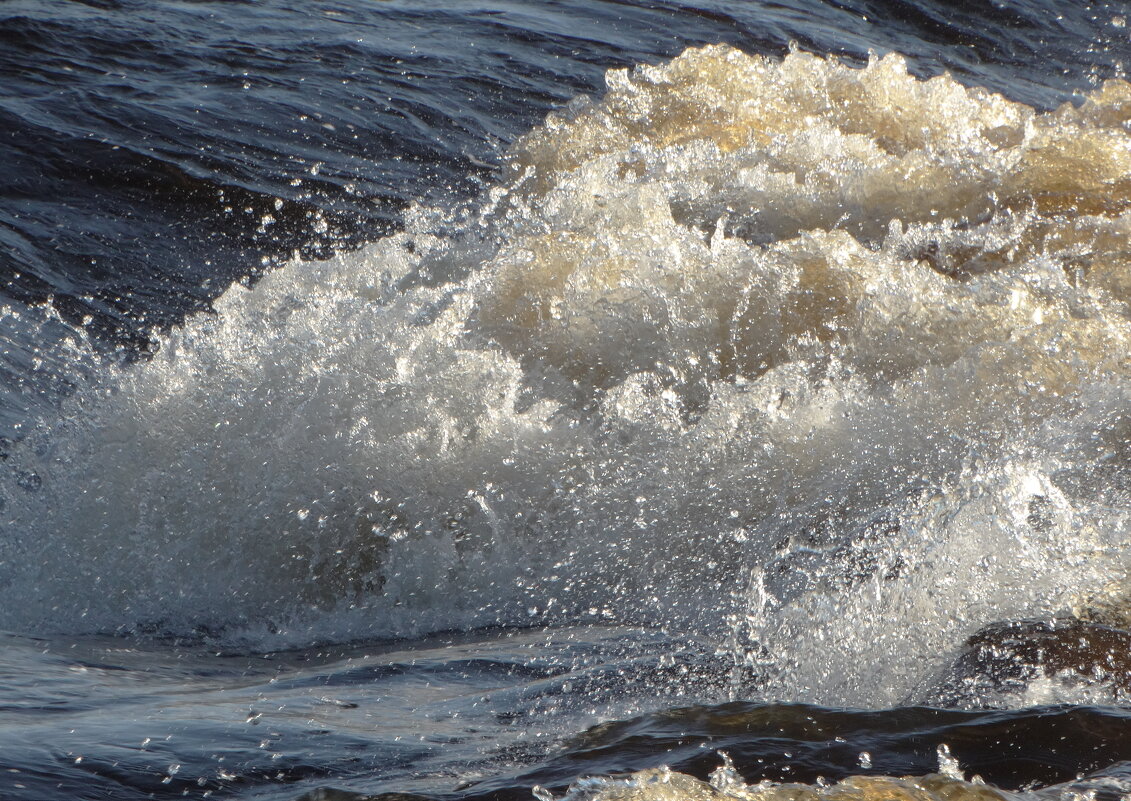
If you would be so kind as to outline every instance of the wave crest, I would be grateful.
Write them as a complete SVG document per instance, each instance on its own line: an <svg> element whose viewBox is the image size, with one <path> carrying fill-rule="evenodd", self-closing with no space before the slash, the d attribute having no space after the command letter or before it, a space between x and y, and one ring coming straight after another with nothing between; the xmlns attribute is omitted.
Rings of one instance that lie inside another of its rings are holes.
<svg viewBox="0 0 1131 801"><path fill-rule="evenodd" d="M598 618L705 628L780 694L830 702L896 697L912 685L907 654L930 660L988 619L1070 607L1074 597L1126 575L1128 461L1124 446L1131 277L1131 86L1115 80L1074 105L1044 113L942 76L920 81L895 54L858 68L795 51L779 62L715 46L688 52L668 64L611 73L605 99L577 102L514 144L505 177L467 220L419 210L404 232L325 263L295 263L222 297L216 311L169 334L152 362L112 373L76 394L60 418L13 449L0 490L7 535L0 544L0 627L24 629L277 631L296 640L398 634L482 624ZM905 667L878 671L898 651Z"/></svg>

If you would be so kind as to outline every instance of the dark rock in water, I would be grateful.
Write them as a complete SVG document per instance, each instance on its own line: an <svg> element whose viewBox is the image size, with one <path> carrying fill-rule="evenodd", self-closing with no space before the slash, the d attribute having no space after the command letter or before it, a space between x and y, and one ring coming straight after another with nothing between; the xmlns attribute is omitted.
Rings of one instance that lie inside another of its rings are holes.
<svg viewBox="0 0 1131 801"><path fill-rule="evenodd" d="M1118 697L1131 696L1131 632L1092 622L1073 618L1051 621L1019 621L991 624L968 638L964 649L924 701L943 706L994 706L1002 695L1023 692L1032 682L1042 679L1056 679L1076 686L1085 685L1094 686Z"/></svg>

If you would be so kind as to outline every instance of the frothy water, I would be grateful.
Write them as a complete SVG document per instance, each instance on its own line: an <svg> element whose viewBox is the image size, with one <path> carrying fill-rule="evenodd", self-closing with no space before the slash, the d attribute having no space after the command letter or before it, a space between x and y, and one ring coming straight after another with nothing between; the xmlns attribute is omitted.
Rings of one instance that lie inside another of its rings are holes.
<svg viewBox="0 0 1131 801"><path fill-rule="evenodd" d="M11 447L0 488L6 537L0 543L0 627L17 631L194 633L260 647L517 623L616 621L704 633L733 659L735 686L759 686L766 697L873 706L902 701L970 631L992 620L1049 616L1113 595L1126 578L1131 407L1127 386L1131 288L1131 85L1111 80L1075 105L1044 113L943 76L920 81L896 54L873 59L862 69L796 51L779 61L708 46L661 66L611 71L602 101L579 100L512 147L506 176L485 197L461 211L415 210L405 231L328 262L295 262L222 296L213 313L167 334L152 361L106 372L76 389L59 416Z"/></svg>
<svg viewBox="0 0 1131 801"><path fill-rule="evenodd" d="M853 776L836 783L823 782L814 784L761 782L748 786L726 763L713 773L709 782L704 782L687 775L663 769L643 771L625 777L584 779L576 783L564 797L570 801L730 801L735 798L744 801L1038 801L1042 799L1092 798L1118 799L1129 787L1127 776L1113 776L1086 782L1078 781L1034 791L1008 791L987 785L976 777L972 782L965 779L948 754L943 751L940 755L940 773L917 777ZM536 791L535 796L542 801L552 801L552 794Z"/></svg>

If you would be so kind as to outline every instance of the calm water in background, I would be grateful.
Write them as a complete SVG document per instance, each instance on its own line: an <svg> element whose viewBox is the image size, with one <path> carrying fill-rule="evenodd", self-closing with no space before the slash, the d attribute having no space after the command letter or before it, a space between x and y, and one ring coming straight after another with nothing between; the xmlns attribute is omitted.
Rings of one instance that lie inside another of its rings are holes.
<svg viewBox="0 0 1131 801"><path fill-rule="evenodd" d="M897 508L895 532L913 516L890 496L979 472L975 451L893 454L891 464L865 460L857 471L822 453L859 505L813 521L806 487L765 473L727 493L671 455L680 449L626 451L603 403L629 409L642 379L557 362L557 345L514 347L515 359L488 365L432 356L438 342L415 333L477 289L475 265L530 233L479 219L494 185L517 187L502 166L511 143L579 95L601 96L608 68L665 62L693 44L729 43L748 53L782 57L791 46L864 64L870 51L902 53L918 77L942 73L1045 111L1121 76L1131 48L1125 3L792 2L750 3L51 2L0 2L0 425L5 471L0 523L0 656L0 799L231 797L290 799L327 787L365 793L408 791L455 798L527 797L535 784L559 793L577 776L669 766L704 777L727 749L747 781L933 772L945 742L966 769L1006 788L1055 784L1098 769L1115 795L1131 750L1123 690L1036 688L1002 698L1014 711L881 710L940 697L922 686L941 665L910 649L906 669L883 681L889 649L845 672L844 657L780 657L758 650L756 611L788 607L803 592L766 572L767 604L743 578L763 564L844 586L841 600L882 573L903 581L916 552L874 555L890 521L875 509ZM407 474L362 485L327 444L354 437L363 416L335 399L387 392L382 431L441 429L471 439L458 409L440 425L424 409L476 406L485 377L522 365L509 406L526 415L551 400L549 454L510 465L492 449L432 462L380 449L358 456ZM745 521L741 537L772 539L808 525L809 541L752 553L732 571L689 531L685 546L633 540L629 530L663 529L643 508L700 479L706 490L677 508L690 522L740 517L727 506L765 482L784 500L773 525ZM1117 443L1095 475L1049 457L1039 467L1058 480L1019 478L1034 529L1061 535L1060 519L1126 514L1128 450ZM427 549L416 563L395 550L416 533L404 520L442 520L462 567L429 584ZM1022 612L1053 613L1035 601L999 607L990 595L957 616L944 646L955 650L974 628ZM495 545L508 493L533 497L514 513L527 537L574 541L567 553ZM411 269L355 291L355 273L381 273L397 254L365 248L408 225ZM368 296L374 318L414 322L371 332L357 317L311 323L307 307L353 307ZM168 387L204 375L230 403L166 405ZM138 458L128 450L142 428L165 418L184 430ZM901 618L888 603L882 639L940 623L948 609ZM1095 402L1103 436L1123 437L1122 397ZM131 506L128 525L100 506L99 517L72 500L88 491ZM420 396L339 376L419 375ZM294 574L276 554L294 520L305 527L287 547L311 569ZM305 373L307 341L350 346ZM710 404L687 389L679 425L692 429ZM1031 546L1083 558L1100 545L1078 540ZM703 461L755 465L746 441ZM528 512L576 497L577 508L548 522ZM232 293L240 281L273 298L267 311ZM430 262L429 238L453 244L457 256ZM240 357L250 351L279 372L245 372ZM596 227L592 240L616 251L619 232ZM621 495L586 494L583 473ZM882 711L836 712L803 704L845 704ZM281 604L292 596L318 613L306 618ZM537 588L563 579L578 600ZM678 475L618 463L663 461ZM46 554L92 567L66 574ZM509 335L471 315L493 341ZM588 545L591 529L604 527L610 538ZM433 595L398 582L410 573ZM546 500L524 482L555 487ZM233 429L214 443L199 431ZM1086 501L1080 483L1105 487ZM279 419L252 410L287 407Z"/></svg>

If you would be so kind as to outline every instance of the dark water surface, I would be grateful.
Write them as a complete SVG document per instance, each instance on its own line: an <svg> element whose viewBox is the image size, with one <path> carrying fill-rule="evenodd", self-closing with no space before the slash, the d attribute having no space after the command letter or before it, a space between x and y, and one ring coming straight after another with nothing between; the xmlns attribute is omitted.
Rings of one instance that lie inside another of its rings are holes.
<svg viewBox="0 0 1131 801"><path fill-rule="evenodd" d="M1075 792L1099 789L1103 798L1121 798L1130 754L1131 715L1121 707L1061 706L967 712L918 706L876 711L746 702L686 706L686 699L723 697L717 682L727 669L705 644L625 628L587 627L535 632L495 632L426 638L413 643L329 647L282 654L211 653L193 646L167 647L110 639L69 642L7 638L3 659L5 737L0 759L5 799L230 797L277 798L350 798L406 790L442 799L528 799L534 786L561 793L579 777L616 775L666 766L703 780L720 765L723 751L748 781L833 782L852 776L914 776L938 772L941 745L968 771L1003 789L1034 788L1076 781ZM580 727L600 718L608 721L582 732Z"/></svg>
<svg viewBox="0 0 1131 801"><path fill-rule="evenodd" d="M657 2L574 0L535 2L0 0L0 630L0 753L0 800L257 798L350 801L385 792L445 799L740 799L818 801L948 798L1125 799L1131 795L1130 651L1131 501L1131 92L1118 82L1131 55L1131 7L1120 0ZM627 75L610 69L665 63L695 45L731 44ZM926 785L851 781L934 774ZM800 54L840 57L851 71Z"/></svg>

